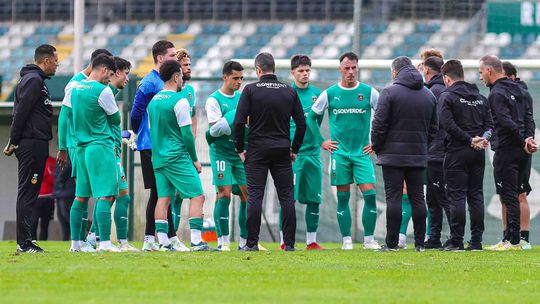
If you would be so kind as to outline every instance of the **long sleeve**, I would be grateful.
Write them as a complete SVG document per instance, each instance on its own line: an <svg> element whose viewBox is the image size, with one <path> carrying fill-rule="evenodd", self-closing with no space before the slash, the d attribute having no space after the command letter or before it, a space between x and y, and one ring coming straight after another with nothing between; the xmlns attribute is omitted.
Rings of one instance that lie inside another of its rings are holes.
<svg viewBox="0 0 540 304"><path fill-rule="evenodd" d="M485 103L487 106L483 107L485 108L484 115L484 120L483 124L484 126L484 130L494 129L493 119L491 109L488 103L487 98L483 97L483 99Z"/></svg>
<svg viewBox="0 0 540 304"><path fill-rule="evenodd" d="M536 128L534 119L533 114L533 102L532 97L528 91L525 91L526 103L525 121L525 138L532 137L536 136L535 135L535 130Z"/></svg>
<svg viewBox="0 0 540 304"><path fill-rule="evenodd" d="M251 96L249 91L249 87L246 87L242 93L238 104L236 113L234 121L234 137L236 152L240 153L244 151L245 127L250 112Z"/></svg>
<svg viewBox="0 0 540 304"><path fill-rule="evenodd" d="M147 109L147 107L152 98L155 93L151 94L146 92L145 87L139 87L136 92L132 109L131 114L131 125L134 132L138 132L143 116Z"/></svg>
<svg viewBox="0 0 540 304"><path fill-rule="evenodd" d="M296 129L293 141L291 147L292 153L298 153L301 147L306 130L306 121L301 103L298 96L296 92L294 92L295 99L293 104L293 108L292 117L296 125Z"/></svg>
<svg viewBox="0 0 540 304"><path fill-rule="evenodd" d="M58 142L59 150L63 151L67 150L67 137L69 128L69 124L68 111L71 111L71 108L67 107L66 105L62 105L59 116L58 123Z"/></svg>
<svg viewBox="0 0 540 304"><path fill-rule="evenodd" d="M439 122L437 102L436 98L434 96L435 102L435 103L432 110L432 114L430 122L430 126L428 136L428 145L430 144L435 137L439 129Z"/></svg>
<svg viewBox="0 0 540 304"><path fill-rule="evenodd" d="M472 139L470 135L461 129L455 122L454 118L454 114L452 110L452 100L447 94L443 93L440 98L439 102L441 102L442 104L441 118L440 116L442 126L445 130L453 139L461 142L465 144L470 144Z"/></svg>
<svg viewBox="0 0 540 304"><path fill-rule="evenodd" d="M21 82L19 87L16 88L17 92L17 97L16 95L17 102L13 112L13 120L10 133L10 143L14 145L18 145L22 137L26 123L34 107L38 101L41 88L40 80L36 78L31 78L23 82Z"/></svg>
<svg viewBox="0 0 540 304"><path fill-rule="evenodd" d="M512 139L516 144L522 145L524 138L521 137L518 126L512 119L511 113L505 97L498 94L490 94L489 98L488 98L491 109L499 128L503 129Z"/></svg>
<svg viewBox="0 0 540 304"><path fill-rule="evenodd" d="M391 108L391 102L389 94L387 90L383 90L380 94L378 100L374 118L372 123L371 140L373 150L376 152L380 151L384 143L389 127L389 123Z"/></svg>

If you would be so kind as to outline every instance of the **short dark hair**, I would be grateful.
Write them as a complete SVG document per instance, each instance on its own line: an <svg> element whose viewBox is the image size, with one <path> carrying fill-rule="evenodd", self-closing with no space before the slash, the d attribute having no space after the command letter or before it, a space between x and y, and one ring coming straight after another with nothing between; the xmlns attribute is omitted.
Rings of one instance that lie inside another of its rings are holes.
<svg viewBox="0 0 540 304"><path fill-rule="evenodd" d="M93 51L91 55L91 61L92 61L98 56L102 54L109 56L113 56L111 52L106 49L97 49Z"/></svg>
<svg viewBox="0 0 540 304"><path fill-rule="evenodd" d="M261 52L256 56L255 61L255 66L260 68L263 72L275 72L275 63L273 55L267 52Z"/></svg>
<svg viewBox="0 0 540 304"><path fill-rule="evenodd" d="M152 50L152 54L154 62L155 63L157 63L157 57L161 55L165 55L166 54L168 49L170 48L174 48L174 46L172 42L165 40L160 40L153 45Z"/></svg>
<svg viewBox="0 0 540 304"><path fill-rule="evenodd" d="M307 66L311 67L311 58L306 55L300 54L296 54L298 55L294 55L291 59L291 70L293 70L297 68L301 65L309 65Z"/></svg>
<svg viewBox="0 0 540 304"><path fill-rule="evenodd" d="M501 60L496 56L494 55L485 55L479 60L485 65L491 67L497 72L499 73L503 73L503 68Z"/></svg>
<svg viewBox="0 0 540 304"><path fill-rule="evenodd" d="M120 71L126 70L130 70L132 66L131 67L131 63L127 60L123 58L116 56L113 57L116 66L117 68L117 70L122 70Z"/></svg>
<svg viewBox="0 0 540 304"><path fill-rule="evenodd" d="M449 77L453 80L463 80L464 78L464 70L462 65L460 61L459 60L451 59L453 60L448 60L441 68L441 72L444 76L448 76Z"/></svg>
<svg viewBox="0 0 540 304"><path fill-rule="evenodd" d="M181 73L182 71L180 62L176 60L166 60L161 66L159 72L161 80L165 81L166 82L172 79L173 75L176 73Z"/></svg>
<svg viewBox="0 0 540 304"><path fill-rule="evenodd" d="M358 55L353 52L346 52L340 56L339 61L340 63L346 58L350 59L348 60L353 60L357 62L358 62L359 58Z"/></svg>
<svg viewBox="0 0 540 304"><path fill-rule="evenodd" d="M222 74L225 75L229 75L233 73L233 71L243 71L244 69L242 65L239 62L235 61L228 61L223 65Z"/></svg>
<svg viewBox="0 0 540 304"><path fill-rule="evenodd" d="M113 57L103 54L96 56L92 62L92 69L94 70L103 67L105 67L114 72L118 69L117 68Z"/></svg>
<svg viewBox="0 0 540 304"><path fill-rule="evenodd" d="M391 66L392 70L396 71L396 72L400 71L403 67L410 65L412 65L412 62L410 58L406 56L399 56L393 60Z"/></svg>
<svg viewBox="0 0 540 304"><path fill-rule="evenodd" d="M426 67L437 73L440 73L441 71L441 67L443 66L444 62L442 58L435 56L431 56L426 59L423 64Z"/></svg>
<svg viewBox="0 0 540 304"><path fill-rule="evenodd" d="M514 76L517 77L517 70L516 68L511 62L507 61L503 61L502 64L504 72L504 74L508 77Z"/></svg>
<svg viewBox="0 0 540 304"><path fill-rule="evenodd" d="M48 44L44 44L39 46L35 49L34 58L35 63L40 63L45 59L50 57L54 57L54 52L56 52L56 48L53 46Z"/></svg>

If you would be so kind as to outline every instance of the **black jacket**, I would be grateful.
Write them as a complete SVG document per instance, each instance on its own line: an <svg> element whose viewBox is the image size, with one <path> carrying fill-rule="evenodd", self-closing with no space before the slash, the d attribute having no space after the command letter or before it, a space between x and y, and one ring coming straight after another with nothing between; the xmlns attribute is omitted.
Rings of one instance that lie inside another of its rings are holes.
<svg viewBox="0 0 540 304"><path fill-rule="evenodd" d="M447 133L446 140L446 147L448 152L451 152L463 149L470 149L471 139L476 136L481 136L486 131L493 128L493 123L490 108L486 98L480 94L478 87L474 84L471 84L464 81L458 81L448 88L439 98L439 103L442 103L442 109L440 117L440 124Z"/></svg>
<svg viewBox="0 0 540 304"><path fill-rule="evenodd" d="M492 143L492 148L495 150L511 147L523 147L525 138L535 135L535 124L533 119L532 100L531 95L517 83L507 78L501 78L490 86L490 92L488 99L491 109L495 130L495 139Z"/></svg>
<svg viewBox="0 0 540 304"><path fill-rule="evenodd" d="M20 74L21 78L16 88L13 115L13 119L11 127L10 142L15 145L19 144L20 140L24 138L46 140L52 139L52 120L53 110L48 89L44 81L49 78L37 65L29 64L21 69Z"/></svg>
<svg viewBox="0 0 540 304"><path fill-rule="evenodd" d="M248 149L290 148L296 154L299 150L302 143L306 128L306 122L300 100L295 90L287 85L278 81L276 75L263 75L258 82L246 85L242 93L238 105L234 122L235 144L237 152L241 152L245 150L244 143L245 126L248 122L249 117ZM296 130L292 145L290 139L290 122L291 116L296 124Z"/></svg>
<svg viewBox="0 0 540 304"><path fill-rule="evenodd" d="M53 196L58 199L75 198L75 179L71 176L72 170L72 166L71 161L68 161L63 169L57 164L55 166L54 175L54 179Z"/></svg>
<svg viewBox="0 0 540 304"><path fill-rule="evenodd" d="M428 162L443 162L445 153L444 142L446 132L443 130L439 120L439 129L436 134L429 147L428 158ZM437 111L439 118L442 108L442 104L439 99L440 95L444 92L446 88L443 79L442 74L436 74L426 85L431 91L437 99Z"/></svg>
<svg viewBox="0 0 540 304"><path fill-rule="evenodd" d="M422 75L410 64L400 70L394 83L383 90L380 94L372 126L371 139L373 150L377 153L379 165L406 167L427 167L427 160L428 146L438 130L436 98L423 84Z"/></svg>

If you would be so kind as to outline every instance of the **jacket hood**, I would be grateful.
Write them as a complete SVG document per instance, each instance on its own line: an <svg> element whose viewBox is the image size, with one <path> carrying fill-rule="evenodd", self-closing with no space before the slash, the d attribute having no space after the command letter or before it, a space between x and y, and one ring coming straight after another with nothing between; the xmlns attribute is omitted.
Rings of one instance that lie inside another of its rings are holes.
<svg viewBox="0 0 540 304"><path fill-rule="evenodd" d="M498 80L492 85L492 88L496 86L508 91L511 94L515 96L520 96L523 94L522 90L522 86L520 85L516 82L508 78L502 78Z"/></svg>
<svg viewBox="0 0 540 304"><path fill-rule="evenodd" d="M445 84L443 80L442 74L438 74L431 78L431 79L427 84L426 82L426 86L431 89L435 84L439 84L443 86L445 86Z"/></svg>
<svg viewBox="0 0 540 304"><path fill-rule="evenodd" d="M462 81L457 81L451 86L446 89L446 92L450 92L455 94L462 98L469 100L476 99L480 94L479 90L476 84L466 83L468 82Z"/></svg>
<svg viewBox="0 0 540 304"><path fill-rule="evenodd" d="M31 73L35 73L39 74L42 78L46 79L50 78L49 76L45 74L45 72L38 66L34 64L28 64L22 68L20 72L20 76L23 77L23 76Z"/></svg>
<svg viewBox="0 0 540 304"><path fill-rule="evenodd" d="M528 90L528 87L526 83L519 78L516 78L515 82L522 88L526 90Z"/></svg>
<svg viewBox="0 0 540 304"><path fill-rule="evenodd" d="M394 83L399 84L414 90L419 90L423 88L424 84L422 76L418 70L412 65L408 65L401 68L398 72L398 74Z"/></svg>

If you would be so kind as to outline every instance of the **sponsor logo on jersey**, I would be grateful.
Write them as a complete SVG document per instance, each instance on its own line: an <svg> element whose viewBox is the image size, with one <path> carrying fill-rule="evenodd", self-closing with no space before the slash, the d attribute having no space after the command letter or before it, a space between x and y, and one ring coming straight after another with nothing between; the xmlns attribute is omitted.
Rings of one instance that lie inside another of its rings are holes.
<svg viewBox="0 0 540 304"><path fill-rule="evenodd" d="M333 113L334 115L345 114L365 114L366 112L366 110L365 109L351 108L348 108L344 109L333 109Z"/></svg>
<svg viewBox="0 0 540 304"><path fill-rule="evenodd" d="M340 97L338 96L334 96L334 100L336 101L340 101Z"/></svg>
<svg viewBox="0 0 540 304"><path fill-rule="evenodd" d="M478 105L483 105L483 100L472 100L470 101L462 98L461 97L459 101L463 104L466 104L468 106L472 106L476 107Z"/></svg>
<svg viewBox="0 0 540 304"><path fill-rule="evenodd" d="M363 101L364 100L364 96L362 94L358 94L358 99L359 101Z"/></svg>
<svg viewBox="0 0 540 304"><path fill-rule="evenodd" d="M274 89L283 88L287 87L287 85L280 83L273 83L275 82L267 83L263 83L261 82L256 84L257 87L264 87Z"/></svg>
<svg viewBox="0 0 540 304"><path fill-rule="evenodd" d="M32 178L31 181L31 183L35 185L36 184L37 184L38 175L39 174L35 173Z"/></svg>

